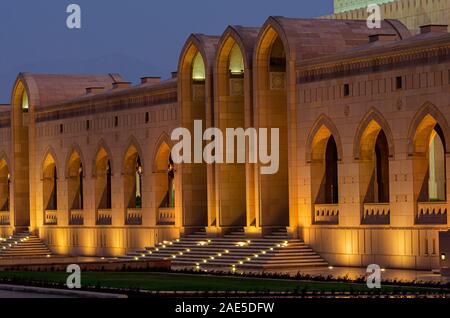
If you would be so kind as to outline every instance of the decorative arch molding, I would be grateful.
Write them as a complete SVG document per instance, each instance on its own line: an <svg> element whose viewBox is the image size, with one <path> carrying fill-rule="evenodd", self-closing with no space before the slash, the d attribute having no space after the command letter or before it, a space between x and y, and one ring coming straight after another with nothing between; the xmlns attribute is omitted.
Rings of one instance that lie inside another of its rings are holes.
<svg viewBox="0 0 450 318"><path fill-rule="evenodd" d="M252 69L254 43L249 43L250 41L244 39L239 31L238 27L234 26L228 26L221 38L218 45L217 54L215 61L216 61L216 69L218 69L221 63L221 57L224 53L224 47L228 44L230 40L237 44L243 56L245 69Z"/></svg>
<svg viewBox="0 0 450 318"><path fill-rule="evenodd" d="M11 98L11 103L13 110L20 106L21 109L22 97L24 92L26 92L28 98L30 111L32 111L36 105L38 105L40 97L39 95L39 91L35 82L33 78L25 74L27 73L20 73L17 77L13 87L14 87Z"/></svg>
<svg viewBox="0 0 450 318"><path fill-rule="evenodd" d="M196 53L199 52L203 59L205 66L205 70L207 77L212 73L212 67L214 66L215 62L216 47L207 49L204 39L205 35L199 34L191 34L186 41L184 46L181 52L178 64L178 72L181 77L186 76L186 70L188 70Z"/></svg>
<svg viewBox="0 0 450 318"><path fill-rule="evenodd" d="M65 164L65 175L66 179L69 178L70 174L69 172L70 168L70 158L71 160L73 154L76 153L79 157L84 169L86 169L86 166L83 154L80 147L77 143L74 143L70 148L70 150L67 155L66 157Z"/></svg>
<svg viewBox="0 0 450 318"><path fill-rule="evenodd" d="M257 67L262 62L260 59L270 53L261 51L264 49L270 48L271 42L272 44L275 39L277 35L279 37L283 44L286 56L286 62L295 60L295 51L291 49L290 41L284 28L281 23L277 19L277 17L269 17L263 26L258 37L254 52L253 60ZM286 71L289 71L288 62ZM268 47L263 45L269 43L270 43Z"/></svg>
<svg viewBox="0 0 450 318"><path fill-rule="evenodd" d="M321 114L314 124L308 136L306 144L306 162L309 163L312 161L312 156L313 150L312 148L314 139L318 132L322 127L326 127L334 138L336 143L338 155L338 161L341 161L343 157L342 143L341 140L340 135L337 128L330 118L324 114Z"/></svg>
<svg viewBox="0 0 450 318"><path fill-rule="evenodd" d="M416 133L419 126L427 115L432 116L434 120L438 123L442 130L445 140L445 147L446 153L450 153L450 129L447 121L445 117L439 109L435 105L430 102L425 102L419 109L416 113L411 122L408 133L408 155L413 156L415 152L414 145Z"/></svg>
<svg viewBox="0 0 450 318"><path fill-rule="evenodd" d="M153 150L152 161L152 168L153 172L157 172L157 163L158 155L162 145L165 144L170 148L168 149L172 149L173 145L171 140L166 132L163 132L158 139Z"/></svg>
<svg viewBox="0 0 450 318"><path fill-rule="evenodd" d="M97 164L96 163L99 152L103 149L107 154L110 164L111 170L111 174L113 177L114 173L114 163L112 155L112 153L106 142L102 139L100 139L92 162L92 175L95 179L96 175L96 168Z"/></svg>
<svg viewBox="0 0 450 318"><path fill-rule="evenodd" d="M48 146L45 151L43 156L42 156L40 168L40 172L41 180L44 180L44 172L45 174L44 168L45 162L49 156L52 157L53 160L55 164L56 170L58 173L57 179L59 179L59 173L60 169L59 168L60 166L57 158L56 153L52 147L50 146Z"/></svg>
<svg viewBox="0 0 450 318"><path fill-rule="evenodd" d="M127 143L125 144L127 145L123 152L122 159L123 157L122 162L121 173L123 174L125 173L124 168L127 158L128 151L133 147L136 151L141 160L142 169L144 174L146 170L145 167L145 161L143 157L143 153L139 143L137 139L136 139L134 135L131 135L128 139Z"/></svg>
<svg viewBox="0 0 450 318"><path fill-rule="evenodd" d="M389 124L382 114L375 108L371 108L366 114L363 118L358 127L355 134L353 153L354 160L360 160L361 143L363 135L369 124L373 121L379 125L383 131L386 137L388 143L389 153L389 158L394 158L395 152L394 139Z"/></svg>

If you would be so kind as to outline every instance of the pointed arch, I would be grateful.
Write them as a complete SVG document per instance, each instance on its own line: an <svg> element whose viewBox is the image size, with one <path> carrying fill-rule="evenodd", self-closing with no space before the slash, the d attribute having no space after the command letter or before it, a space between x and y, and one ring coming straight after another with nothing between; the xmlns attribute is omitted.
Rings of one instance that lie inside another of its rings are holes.
<svg viewBox="0 0 450 318"><path fill-rule="evenodd" d="M106 155L109 160L112 175L114 175L114 165L112 153L109 147L106 142L102 139L98 142L98 143L96 152L92 162L92 176L96 177L96 168L98 156L102 153Z"/></svg>
<svg viewBox="0 0 450 318"><path fill-rule="evenodd" d="M256 42L256 38L259 31L259 28L246 28L238 26L228 26L224 32L219 42L217 51L216 64L216 68L219 67L220 61L220 56L224 54L224 48L226 51L230 51L230 43L235 44L238 46L242 54L244 65L246 69L251 69L253 62L253 55L254 49Z"/></svg>
<svg viewBox="0 0 450 318"><path fill-rule="evenodd" d="M143 169L144 173L145 171L145 164L143 158L143 154L142 149L138 141L134 135L131 135L128 139L127 143L122 156L123 160L122 161L122 173L124 173L124 169L126 162L127 158L130 154L130 151L137 154L141 160L141 165Z"/></svg>
<svg viewBox="0 0 450 318"><path fill-rule="evenodd" d="M170 151L172 148L172 142L167 133L163 132L158 139L153 150L152 162L152 166L153 172L158 172L156 171L160 170L158 164L158 158L159 158L161 153L160 153L163 148L165 148L164 145L167 147L165 150L167 151L168 148L169 151L168 155L170 156Z"/></svg>
<svg viewBox="0 0 450 318"><path fill-rule="evenodd" d="M43 158L41 167L42 171L42 191L43 207L44 211L50 210L54 211L58 209L58 172L59 174L57 159L56 155L54 151L50 146L45 153Z"/></svg>
<svg viewBox="0 0 450 318"><path fill-rule="evenodd" d="M79 157L82 164L85 169L86 169L85 159L84 158L83 153L80 147L77 143L73 143L68 153L67 154L65 162L65 176L67 179L70 175L70 162L73 157L75 154Z"/></svg>
<svg viewBox="0 0 450 318"><path fill-rule="evenodd" d="M280 22L277 17L269 17L262 28L258 37L257 43L255 49L253 59L255 66L260 67L260 64L265 62L268 58L272 45L275 41L277 37L280 39L283 45L286 56L286 60L289 61L295 60L295 51L291 50L290 42L287 34L284 28Z"/></svg>
<svg viewBox="0 0 450 318"><path fill-rule="evenodd" d="M82 152L78 144L74 143L71 147L71 149L68 153L66 159L66 165L65 169L67 184L67 198L69 210L84 210L84 182L86 167Z"/></svg>
<svg viewBox="0 0 450 318"><path fill-rule="evenodd" d="M386 137L388 145L389 155L390 158L394 158L395 154L394 143L394 139L389 124L382 114L375 108L371 108L366 114L363 118L358 127L356 131L355 136L353 150L353 156L355 160L361 159L360 158L363 137L366 132L370 127L371 123L375 123L378 129L383 131Z"/></svg>
<svg viewBox="0 0 450 318"><path fill-rule="evenodd" d="M55 166L57 171L59 171L59 167L60 167L56 154L56 153L52 147L50 146L48 146L42 158L41 163L41 178L44 179L45 175L45 168L48 164L53 162L53 163Z"/></svg>
<svg viewBox="0 0 450 318"><path fill-rule="evenodd" d="M424 130L429 130L432 125L438 124L442 130L443 135L445 140L445 148L446 152L450 152L450 129L447 121L445 117L439 109L435 105L430 102L426 102L426 103L422 105L416 113L411 122L408 133L408 152L410 156L414 155L415 153L422 152L424 146L417 141L424 138L417 138L423 128L423 133L428 133ZM428 126L428 128L423 126L423 125Z"/></svg>
<svg viewBox="0 0 450 318"><path fill-rule="evenodd" d="M186 41L180 55L178 66L178 70L180 75L192 72L190 69L197 53L201 54L205 67L205 72L207 77L211 72L212 68L214 64L217 44L219 37L212 36L208 36L201 34L191 34Z"/></svg>
<svg viewBox="0 0 450 318"><path fill-rule="evenodd" d="M324 133L327 138L332 135L334 138L336 144L338 157L338 161L341 161L343 157L343 153L341 140L340 135L337 128L333 122L329 117L322 113L313 125L311 130L308 136L306 144L306 162L310 164L313 159L313 147L315 139L319 133Z"/></svg>

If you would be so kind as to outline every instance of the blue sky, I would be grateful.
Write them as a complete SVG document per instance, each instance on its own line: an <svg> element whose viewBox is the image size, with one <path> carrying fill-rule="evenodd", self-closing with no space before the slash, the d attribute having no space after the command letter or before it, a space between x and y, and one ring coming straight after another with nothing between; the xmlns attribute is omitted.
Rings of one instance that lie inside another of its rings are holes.
<svg viewBox="0 0 450 318"><path fill-rule="evenodd" d="M189 0L48 0L0 0L0 103L9 103L11 88L18 72L77 73L97 73L120 72L128 80L135 82L142 76L160 76L167 77L170 72L176 69L179 51L190 33L221 34L227 25L261 26L269 15L309 18L332 13L332 0ZM66 7L72 3L80 4L82 11L82 30L69 30L66 26Z"/></svg>

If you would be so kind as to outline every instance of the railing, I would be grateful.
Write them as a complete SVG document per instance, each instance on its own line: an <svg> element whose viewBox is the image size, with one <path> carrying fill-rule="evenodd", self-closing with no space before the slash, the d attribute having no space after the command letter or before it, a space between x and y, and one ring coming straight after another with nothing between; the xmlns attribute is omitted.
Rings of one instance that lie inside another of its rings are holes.
<svg viewBox="0 0 450 318"><path fill-rule="evenodd" d="M363 211L362 224L377 225L390 225L390 219L391 209L389 203L365 203L364 206Z"/></svg>
<svg viewBox="0 0 450 318"><path fill-rule="evenodd" d="M158 225L174 225L175 223L175 209L173 208L159 208L158 219Z"/></svg>
<svg viewBox="0 0 450 318"><path fill-rule="evenodd" d="M56 210L46 210L45 212L44 219L45 217L44 223L45 221L45 225L57 225L57 214L58 214Z"/></svg>
<svg viewBox="0 0 450 318"><path fill-rule="evenodd" d="M83 210L72 210L70 211L70 215L69 224L72 225L83 225L84 223L84 214Z"/></svg>
<svg viewBox="0 0 450 318"><path fill-rule="evenodd" d="M448 212L447 209L447 202L424 202L422 203L418 203L418 210L416 220L416 224L444 225L447 224L447 216Z"/></svg>
<svg viewBox="0 0 450 318"><path fill-rule="evenodd" d="M335 225L339 224L339 204L316 204L314 207L314 223L317 224L335 224Z"/></svg>
<svg viewBox="0 0 450 318"><path fill-rule="evenodd" d="M0 211L0 225L10 225L10 211Z"/></svg>
<svg viewBox="0 0 450 318"><path fill-rule="evenodd" d="M142 209L133 209L129 208L128 210L127 208L126 223L128 225L142 225Z"/></svg>
<svg viewBox="0 0 450 318"><path fill-rule="evenodd" d="M99 225L111 225L112 223L112 210L106 209L107 210L103 209L101 210L97 210L96 224Z"/></svg>

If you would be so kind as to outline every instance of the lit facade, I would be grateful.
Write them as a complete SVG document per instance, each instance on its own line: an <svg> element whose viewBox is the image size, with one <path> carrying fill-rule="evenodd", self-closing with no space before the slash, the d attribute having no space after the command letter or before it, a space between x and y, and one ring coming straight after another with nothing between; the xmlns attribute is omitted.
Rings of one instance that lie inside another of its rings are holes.
<svg viewBox="0 0 450 318"><path fill-rule="evenodd" d="M399 21L382 22L382 30L369 30L364 21L317 20L270 17L261 28L228 27L221 36L191 35L181 51L178 70L172 79L144 78L138 87L124 82L119 75L87 76L19 74L12 93L11 107L0 107L0 229L3 235L28 229L38 234L56 254L116 256L203 229L212 237L240 228L249 236L260 236L285 227L291 237L300 237L332 265L359 266L376 263L389 267L430 269L439 267L439 233L449 230L448 205L450 130L448 123L450 116L450 36L442 26L423 27L421 35L414 35ZM280 162L278 174L260 175L260 164L173 164L171 133L177 127L193 128L194 120L201 120L205 128L278 128L280 132Z"/></svg>

